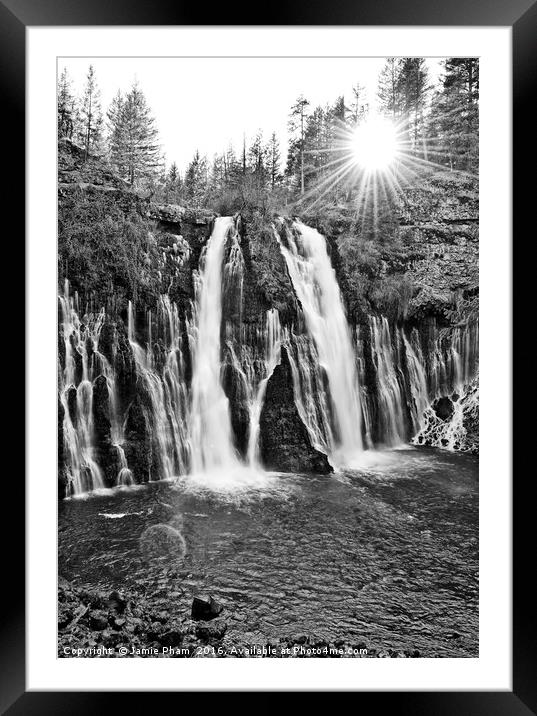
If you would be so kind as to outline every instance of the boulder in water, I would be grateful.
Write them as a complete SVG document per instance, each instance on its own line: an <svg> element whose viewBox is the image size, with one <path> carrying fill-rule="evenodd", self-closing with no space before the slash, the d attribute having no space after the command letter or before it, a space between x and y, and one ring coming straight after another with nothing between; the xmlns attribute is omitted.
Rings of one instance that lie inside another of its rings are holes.
<svg viewBox="0 0 537 716"><path fill-rule="evenodd" d="M432 405L437 416L437 417L444 421L449 421L453 415L454 409L453 403L449 397L441 397Z"/></svg>
<svg viewBox="0 0 537 716"><path fill-rule="evenodd" d="M198 597L194 597L192 604L191 618L194 620L199 620L208 621L218 616L223 611L223 606L212 597L207 600Z"/></svg>

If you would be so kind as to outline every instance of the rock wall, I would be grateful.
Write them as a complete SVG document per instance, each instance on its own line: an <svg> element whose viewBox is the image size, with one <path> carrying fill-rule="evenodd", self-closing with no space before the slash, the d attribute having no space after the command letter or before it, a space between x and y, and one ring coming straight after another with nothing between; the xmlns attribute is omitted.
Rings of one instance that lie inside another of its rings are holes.
<svg viewBox="0 0 537 716"><path fill-rule="evenodd" d="M268 382L260 420L260 452L263 463L270 470L299 473L306 472L326 474L333 471L326 455L313 447L307 430L299 415L294 398L290 363L286 348L282 348L280 364L276 367Z"/></svg>

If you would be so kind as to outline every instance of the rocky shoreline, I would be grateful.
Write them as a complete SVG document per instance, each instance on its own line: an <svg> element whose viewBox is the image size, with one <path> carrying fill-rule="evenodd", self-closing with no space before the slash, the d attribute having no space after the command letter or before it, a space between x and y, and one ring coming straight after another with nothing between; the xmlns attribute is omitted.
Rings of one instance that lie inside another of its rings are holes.
<svg viewBox="0 0 537 716"><path fill-rule="evenodd" d="M239 643L228 634L230 616L222 606L210 596L206 599L194 597L190 612L186 609L179 613L169 608L172 597L158 599L153 595L131 590L111 591L77 585L60 576L58 586L58 656L63 658L289 658L417 658L423 656L418 649L399 650L370 648L366 642L338 639L331 643L312 634L298 634L260 643Z"/></svg>

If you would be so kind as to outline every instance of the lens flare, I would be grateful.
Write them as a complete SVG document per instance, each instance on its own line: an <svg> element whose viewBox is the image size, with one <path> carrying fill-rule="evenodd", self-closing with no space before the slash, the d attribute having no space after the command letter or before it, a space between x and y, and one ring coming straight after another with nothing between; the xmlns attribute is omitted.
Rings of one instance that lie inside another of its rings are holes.
<svg viewBox="0 0 537 716"><path fill-rule="evenodd" d="M394 162L398 155L399 148L396 128L391 122L381 117L371 117L355 129L352 138L352 150L355 163L367 171L372 172L385 170Z"/></svg>

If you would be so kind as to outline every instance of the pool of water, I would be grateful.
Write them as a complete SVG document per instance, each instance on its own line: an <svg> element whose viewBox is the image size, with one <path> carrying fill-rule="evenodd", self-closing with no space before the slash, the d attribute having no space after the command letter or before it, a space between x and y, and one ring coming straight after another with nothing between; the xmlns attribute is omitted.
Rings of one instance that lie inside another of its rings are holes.
<svg viewBox="0 0 537 716"><path fill-rule="evenodd" d="M59 573L78 584L106 588L131 588L154 596L172 612L185 614L194 594L211 594L224 605L229 638L254 644L306 635L329 641L363 642L371 649L418 649L421 656L478 656L478 458L437 450L411 448L383 453L366 468L325 476L240 473L232 476L185 477L170 483L154 483L61 502L59 506ZM154 525L166 525L160 532Z"/></svg>

